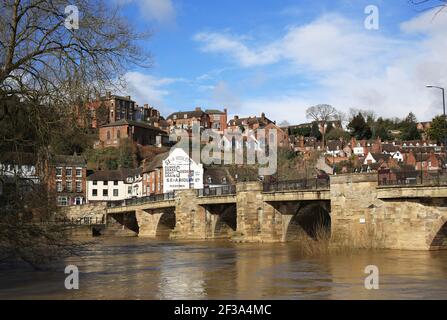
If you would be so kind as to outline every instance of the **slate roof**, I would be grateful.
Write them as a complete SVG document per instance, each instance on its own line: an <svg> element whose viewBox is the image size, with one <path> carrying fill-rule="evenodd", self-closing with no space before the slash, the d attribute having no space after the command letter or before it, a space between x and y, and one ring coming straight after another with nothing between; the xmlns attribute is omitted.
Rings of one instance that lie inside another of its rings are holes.
<svg viewBox="0 0 447 320"><path fill-rule="evenodd" d="M120 126L126 125L139 127L150 130L165 134L167 133L161 129L148 124L148 123L130 120L123 119L118 121L101 126L101 128L107 127L111 127Z"/></svg>
<svg viewBox="0 0 447 320"><path fill-rule="evenodd" d="M97 171L91 175L87 177L87 180L92 181L123 181L128 177L139 175L141 174L141 168L136 168L138 169L129 169L109 170L105 170Z"/></svg>

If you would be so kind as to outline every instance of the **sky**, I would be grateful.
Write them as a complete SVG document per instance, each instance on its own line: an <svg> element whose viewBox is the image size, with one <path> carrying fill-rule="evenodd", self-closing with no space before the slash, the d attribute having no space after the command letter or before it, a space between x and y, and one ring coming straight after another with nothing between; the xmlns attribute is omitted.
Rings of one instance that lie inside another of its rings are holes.
<svg viewBox="0 0 447 320"><path fill-rule="evenodd" d="M427 121L443 111L441 90L425 88L428 84L447 87L447 10L437 13L439 0L431 0L425 5L413 5L407 0L207 0L116 0L124 13L138 30L151 30L152 36L141 44L153 56L153 66L148 69L133 68L125 75L128 85L125 91L140 105L147 103L158 108L165 117L174 111L191 110L196 107L219 109L227 108L230 119L233 115L248 116L260 115L262 111L272 120L294 124L306 122L305 108L318 104L329 104L346 113L351 108L373 110L379 116L404 118L411 110L420 121ZM369 5L378 8L378 28L365 28L365 21L371 22L371 11L364 11Z"/></svg>

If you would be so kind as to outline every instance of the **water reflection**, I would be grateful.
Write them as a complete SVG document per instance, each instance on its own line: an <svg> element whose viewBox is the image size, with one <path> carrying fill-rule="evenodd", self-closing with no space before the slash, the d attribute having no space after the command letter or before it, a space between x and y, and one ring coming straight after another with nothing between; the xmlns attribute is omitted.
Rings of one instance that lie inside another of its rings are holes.
<svg viewBox="0 0 447 320"><path fill-rule="evenodd" d="M447 252L379 251L332 255L311 258L301 256L296 243L282 244L235 244L228 242L158 242L136 238L103 238L80 257L72 257L63 263L49 265L47 270L36 272L22 267L12 268L0 267L0 298L49 299L404 299L447 299ZM76 264L80 271L80 290L70 291L64 288L64 268L66 264ZM366 265L378 265L380 272L380 290L366 290L364 286L364 270Z"/></svg>

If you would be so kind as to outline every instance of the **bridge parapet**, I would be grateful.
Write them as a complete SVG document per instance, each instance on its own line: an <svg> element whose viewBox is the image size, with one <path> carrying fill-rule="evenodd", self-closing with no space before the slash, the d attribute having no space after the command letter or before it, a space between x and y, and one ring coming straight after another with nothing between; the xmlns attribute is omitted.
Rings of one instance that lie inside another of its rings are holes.
<svg viewBox="0 0 447 320"><path fill-rule="evenodd" d="M312 190L323 189L325 190L330 188L330 182L329 178L317 178L313 179L304 179L284 181L272 182L263 182L263 192L275 192L299 190Z"/></svg>
<svg viewBox="0 0 447 320"><path fill-rule="evenodd" d="M231 195L235 195L236 193L236 185L227 185L223 186L210 188L197 189L197 196L199 197L218 196Z"/></svg>

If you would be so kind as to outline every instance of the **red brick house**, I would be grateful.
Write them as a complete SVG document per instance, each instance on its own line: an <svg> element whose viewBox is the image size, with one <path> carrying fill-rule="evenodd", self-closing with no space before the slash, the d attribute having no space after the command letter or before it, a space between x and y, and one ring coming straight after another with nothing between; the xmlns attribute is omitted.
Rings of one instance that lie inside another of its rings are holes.
<svg viewBox="0 0 447 320"><path fill-rule="evenodd" d="M121 120L136 120L137 114L137 107L135 101L132 100L130 96L124 96L112 95L111 92L107 92L105 96L99 97L95 100L88 102L85 106L85 110L81 111L87 113L84 115L79 113L78 117L83 120L84 124L86 127L95 129L103 125Z"/></svg>
<svg viewBox="0 0 447 320"><path fill-rule="evenodd" d="M212 109L208 109L204 111L209 115L212 129L217 131L222 132L226 129L227 129L227 109L223 109L225 110L223 111Z"/></svg>
<svg viewBox="0 0 447 320"><path fill-rule="evenodd" d="M212 122L209 114L205 112L199 107L198 107L193 111L177 112L173 113L167 117L167 121L171 129L177 129L181 128L186 129L191 129L193 124L199 124L201 129L206 129L211 128L211 124Z"/></svg>
<svg viewBox="0 0 447 320"><path fill-rule="evenodd" d="M99 128L99 140L95 145L96 148L111 147L119 147L121 139L130 139L138 144L143 146L148 145L154 145L158 146L167 145L169 142L169 138L165 131L161 130L161 129L150 125L143 122L139 122L127 120L121 120L116 122L104 125Z"/></svg>
<svg viewBox="0 0 447 320"><path fill-rule="evenodd" d="M147 196L157 194L163 194L163 160L169 156L169 152L165 152L157 155L154 158L148 162L144 161L143 165L142 176L143 192L143 196Z"/></svg>
<svg viewBox="0 0 447 320"><path fill-rule="evenodd" d="M87 162L84 157L75 155L69 156L57 155L50 160L47 166L47 174L45 178L49 188L50 193L55 194L56 203L58 206L81 205L85 203L86 197Z"/></svg>

